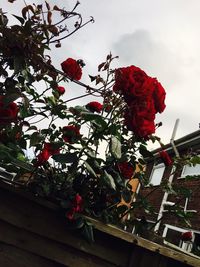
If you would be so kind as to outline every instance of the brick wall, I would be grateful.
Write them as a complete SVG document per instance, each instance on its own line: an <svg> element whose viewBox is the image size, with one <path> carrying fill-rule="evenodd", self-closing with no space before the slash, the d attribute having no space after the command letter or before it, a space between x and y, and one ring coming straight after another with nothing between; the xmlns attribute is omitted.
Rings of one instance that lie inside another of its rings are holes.
<svg viewBox="0 0 200 267"><path fill-rule="evenodd" d="M194 215L190 219L191 229L200 231L200 179L195 179L187 180L184 178L179 178L182 171L180 168L175 174L173 180L172 185L178 188L185 188L191 190L192 194L188 201L187 210L196 210L198 213L191 213ZM145 214L144 210L139 209L133 212L136 216L136 217L140 218L144 215L147 220L156 221L157 219L158 213L160 209L164 194L164 192L160 186L155 186L151 187L143 187L140 191L140 193L143 197L148 196L147 199L154 209L155 214L151 215ZM162 225L163 224L168 224L183 228L190 228L181 218L179 218L173 214L175 213L169 214L169 212L164 212L163 214ZM182 194L177 195L169 194L167 200L168 201L176 203L184 208L186 199ZM162 181L168 180L171 172L171 167L166 167L163 176ZM149 179L153 166L152 162L147 165L146 179ZM163 228L161 224L161 230Z"/></svg>

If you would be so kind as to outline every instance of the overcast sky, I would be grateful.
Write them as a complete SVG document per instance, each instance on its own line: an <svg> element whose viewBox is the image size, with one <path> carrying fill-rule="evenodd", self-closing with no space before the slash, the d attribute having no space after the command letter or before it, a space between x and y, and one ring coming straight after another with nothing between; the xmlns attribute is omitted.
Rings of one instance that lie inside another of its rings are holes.
<svg viewBox="0 0 200 267"><path fill-rule="evenodd" d="M119 57L116 67L135 65L141 68L149 75L155 77L161 82L167 93L166 102L167 107L163 113L157 116L156 122L163 121L163 126L157 131L157 135L161 137L164 143L168 143L171 137L175 121L178 117L180 121L176 136L176 139L199 129L200 117L199 118L200 86L200 0L91 0L80 0L81 3L77 9L86 21L92 15L95 20L95 24L90 24L65 41L61 49L53 51L54 60L57 65L68 57L81 58L85 61L86 65L84 71L86 80L86 73L92 74L96 74L98 64L102 62L110 51ZM3 10L14 12L14 10L19 10L20 5L23 4L23 0L18 0L13 4L7 3L7 0L1 0ZM68 8L72 7L76 1L68 0L49 0L50 4ZM79 94L82 89L68 85L68 94L72 96L75 89ZM33 0L34 3L44 3L44 1Z"/></svg>

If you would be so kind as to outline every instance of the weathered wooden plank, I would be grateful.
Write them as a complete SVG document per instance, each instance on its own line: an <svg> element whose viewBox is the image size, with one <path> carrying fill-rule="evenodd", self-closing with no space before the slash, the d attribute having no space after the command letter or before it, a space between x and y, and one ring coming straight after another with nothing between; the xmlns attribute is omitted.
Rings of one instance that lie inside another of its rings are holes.
<svg viewBox="0 0 200 267"><path fill-rule="evenodd" d="M0 242L0 266L3 267L64 267L64 265L59 264L46 259L28 252L24 250L17 248L11 245L8 245L4 243Z"/></svg>
<svg viewBox="0 0 200 267"><path fill-rule="evenodd" d="M72 232L70 235L65 226L65 222L60 218L56 218L56 205L46 202L48 201L39 201L35 202L33 197L31 197L29 193L27 198L25 192L21 192L21 197L5 188L2 188L0 183L0 219L1 219L9 223L46 237L59 242L73 246L75 248L103 259L107 259L114 264L121 266L126 266L127 260L134 245L162 255L169 258L175 259L181 262L186 263L190 266L200 267L199 260L174 250L133 235L124 231L118 229L112 226L109 226L91 219L97 230L97 239L95 244L91 245L77 237ZM104 241L108 238L108 242Z"/></svg>
<svg viewBox="0 0 200 267"><path fill-rule="evenodd" d="M9 245L15 246L17 248L22 250L39 256L52 261L59 264L63 264L64 266L75 267L79 266L84 267L92 266L93 267L103 267L101 266L110 267L115 267L116 265L111 264L105 260L100 259L96 257L73 248L35 234L19 228L15 226L9 224L0 220L0 240L5 243Z"/></svg>
<svg viewBox="0 0 200 267"><path fill-rule="evenodd" d="M189 266L200 267L200 260L174 250L163 246L141 238L135 237L135 244L136 244L141 247L148 249L148 250L153 252L158 253L164 256L178 261L181 263L188 264ZM185 267L184 264L183 266Z"/></svg>
<svg viewBox="0 0 200 267"><path fill-rule="evenodd" d="M103 259L108 259L111 263L116 264L120 266L125 266L128 257L129 251L129 244L121 240L111 236L110 235L108 240L104 240L109 236L105 236L103 232L99 238L97 232L95 235L96 242L94 244L90 244L73 233L74 232L70 233L65 224L65 220L59 217L55 211L39 205L30 200L16 195L8 191L8 192L0 189L0 219L24 229L48 238L66 244L75 248Z"/></svg>

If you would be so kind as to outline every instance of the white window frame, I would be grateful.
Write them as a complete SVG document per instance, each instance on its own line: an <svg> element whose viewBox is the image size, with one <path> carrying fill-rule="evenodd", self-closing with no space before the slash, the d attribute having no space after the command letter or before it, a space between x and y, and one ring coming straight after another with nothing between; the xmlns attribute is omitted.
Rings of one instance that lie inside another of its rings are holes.
<svg viewBox="0 0 200 267"><path fill-rule="evenodd" d="M186 214L188 212L193 213L197 213L197 210L195 210L187 209L189 201L189 200L188 196L186 199L185 197L185 201L183 210ZM164 208L166 207L165 206L174 206L175 204L175 202L170 202L168 201L163 204L164 206L163 213L164 212L168 212L169 210Z"/></svg>
<svg viewBox="0 0 200 267"><path fill-rule="evenodd" d="M153 186L159 186L161 183L163 176L163 175L165 171L165 166L162 162L161 164L155 165L153 167L151 171L151 174L150 174L148 186L152 185ZM155 185L151 183L154 171L157 169L160 169L158 168L163 168L163 172L160 180L160 183Z"/></svg>
<svg viewBox="0 0 200 267"><path fill-rule="evenodd" d="M186 168L189 167L195 167L196 165L200 165L200 164L196 164L195 166L185 165L182 170L180 178L179 176L178 179L184 179L186 176L191 175L191 176L194 175L200 175L200 173L194 173L188 174L184 174Z"/></svg>
<svg viewBox="0 0 200 267"><path fill-rule="evenodd" d="M198 231L194 231L191 229L184 229L176 226L168 225L170 224L165 224L165 228L164 228L162 237L165 238L167 235L168 229L170 229L178 232L183 233L187 231L188 231L192 232L193 236L192 240L191 240L193 243L194 239L195 236L194 235L195 233L199 233ZM187 242L182 242L184 241L180 240L179 245L178 247L188 252L191 252L192 246L192 244L188 244Z"/></svg>

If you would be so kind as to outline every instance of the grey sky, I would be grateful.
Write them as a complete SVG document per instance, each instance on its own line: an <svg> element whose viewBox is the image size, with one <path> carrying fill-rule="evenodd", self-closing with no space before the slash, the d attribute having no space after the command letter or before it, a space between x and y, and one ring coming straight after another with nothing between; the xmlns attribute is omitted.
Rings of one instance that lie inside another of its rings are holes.
<svg viewBox="0 0 200 267"><path fill-rule="evenodd" d="M94 16L95 20L95 24L90 24L84 28L71 38L66 40L60 50L53 50L54 60L57 65L68 57L82 58L86 63L85 73L96 74L97 65L103 61L106 56L110 51L120 57L115 67L120 66L136 65L143 69L150 75L157 78L165 88L167 93L166 102L167 106L165 111L157 117L157 121L163 121L163 126L156 132L162 139L164 143L169 142L176 118L180 118L180 122L176 137L177 138L189 133L198 129L200 120L199 115L200 85L200 1L198 0L131 0L82 0L78 9L85 19ZM16 4L10 4L5 0L1 0L2 6L4 10L11 11L19 9L20 4L24 4L22 0L16 0ZM50 0L49 3L53 5L72 7L75 1L69 0ZM69 87L69 94L73 94L75 90L80 93L82 89L69 85L66 86ZM40 3L45 1L32 0L36 3ZM86 74L82 78L86 80Z"/></svg>

